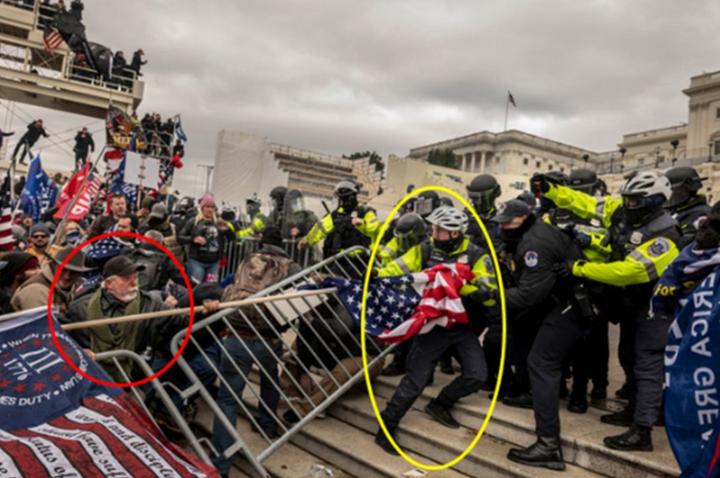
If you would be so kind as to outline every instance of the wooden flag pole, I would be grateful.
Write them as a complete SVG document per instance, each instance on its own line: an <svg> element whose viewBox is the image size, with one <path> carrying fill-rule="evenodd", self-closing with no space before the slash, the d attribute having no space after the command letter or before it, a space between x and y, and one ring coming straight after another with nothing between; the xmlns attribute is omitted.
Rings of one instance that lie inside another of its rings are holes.
<svg viewBox="0 0 720 478"><path fill-rule="evenodd" d="M150 319L154 319L177 315L181 315L190 313L191 308L182 308L150 313L140 314L113 318L67 324L62 325L63 330L74 330L114 324L132 322ZM311 296L336 293L336 288L322 289L296 292L287 294L221 303L219 309L235 308L244 306L267 303L276 301L296 299Z"/></svg>

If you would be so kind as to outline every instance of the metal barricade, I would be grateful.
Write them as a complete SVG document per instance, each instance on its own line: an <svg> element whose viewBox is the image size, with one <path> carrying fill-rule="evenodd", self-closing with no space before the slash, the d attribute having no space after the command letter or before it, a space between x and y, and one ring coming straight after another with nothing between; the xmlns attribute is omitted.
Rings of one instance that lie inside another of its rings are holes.
<svg viewBox="0 0 720 478"><path fill-rule="evenodd" d="M224 436L224 443L230 443L218 452L227 460L240 453L259 470L260 464L336 400L363 379L363 372L359 328L333 292L322 295L275 301L265 304L221 311L193 326L188 346L193 345L218 377L220 388L218 399L214 398L195 373L191 365L181 355L177 363L192 385L179 393L184 398L198 394L214 414L213 436ZM321 262L257 294L251 298L289 293L301 285L320 280L327 276L350 278L362 277L368 256L367 249L356 247ZM238 414L250 423L267 445L261 452L252 453L235 426ZM371 360L368 365L374 373L379 373L385 357L393 349L368 339L367 346ZM217 365L205 352L210 346L221 348L221 365ZM273 440L273 429L262 429L257 411L272 421L278 435ZM171 351L176 354L185 337L185 332L179 332L171 341ZM197 337L202 332L205 342L211 337L211 344L204 349ZM281 419L278 409L288 408ZM241 388L246 392L244 399Z"/></svg>
<svg viewBox="0 0 720 478"><path fill-rule="evenodd" d="M185 420L163 385L158 379L153 379L144 387L131 387L126 390L144 410L148 417L160 428L153 413L149 410L146 400L148 391L152 390L163 405L166 411L178 426L195 454L206 463L211 463L206 448L212 451L212 446L208 439L204 437L198 438ZM134 381L128 376L124 367L119 361L123 360L133 362L133 368L141 373L146 377L150 377L155 374L147 362L140 356L134 352L127 350L117 350L97 354L95 360L104 367L108 363L119 371L123 378L123 383L130 383Z"/></svg>
<svg viewBox="0 0 720 478"><path fill-rule="evenodd" d="M234 242L228 241L225 246L225 251L224 255L226 259L226 264L220 272L220 281L229 275L230 275L235 273L242 260L249 255L259 250L260 238L244 238Z"/></svg>
<svg viewBox="0 0 720 478"><path fill-rule="evenodd" d="M316 250L314 247L310 248L310 247L300 250L299 251L297 246L301 239L302 238L296 238L292 239L284 239L283 242L284 249L293 262L297 263L301 268L305 269L307 268L316 262L315 255Z"/></svg>

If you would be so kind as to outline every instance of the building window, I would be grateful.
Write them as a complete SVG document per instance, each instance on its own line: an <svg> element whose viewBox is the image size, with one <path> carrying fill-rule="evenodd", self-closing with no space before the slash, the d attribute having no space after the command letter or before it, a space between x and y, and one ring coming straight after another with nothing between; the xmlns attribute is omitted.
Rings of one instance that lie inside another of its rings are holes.
<svg viewBox="0 0 720 478"><path fill-rule="evenodd" d="M541 167L541 163L540 161L536 161L536 169L540 169Z"/></svg>
<svg viewBox="0 0 720 478"><path fill-rule="evenodd" d="M720 155L720 141L716 141L714 145L714 154L716 155Z"/></svg>
<svg viewBox="0 0 720 478"><path fill-rule="evenodd" d="M548 170L551 171L553 170L553 165L551 164L548 165Z"/></svg>
<svg viewBox="0 0 720 478"><path fill-rule="evenodd" d="M502 158L498 157L496 159L496 164L499 164L501 159Z"/></svg>
<svg viewBox="0 0 720 478"><path fill-rule="evenodd" d="M716 118L720 118L720 108L717 108L716 111Z"/></svg>
<svg viewBox="0 0 720 478"><path fill-rule="evenodd" d="M529 163L529 159L527 158L523 158L523 165L528 165Z"/></svg>
<svg viewBox="0 0 720 478"><path fill-rule="evenodd" d="M561 173L564 173L565 172L565 168L563 167L561 167L560 170Z"/></svg>
<svg viewBox="0 0 720 478"><path fill-rule="evenodd" d="M638 165L640 166L644 165L645 159L643 158L639 158L638 161Z"/></svg>

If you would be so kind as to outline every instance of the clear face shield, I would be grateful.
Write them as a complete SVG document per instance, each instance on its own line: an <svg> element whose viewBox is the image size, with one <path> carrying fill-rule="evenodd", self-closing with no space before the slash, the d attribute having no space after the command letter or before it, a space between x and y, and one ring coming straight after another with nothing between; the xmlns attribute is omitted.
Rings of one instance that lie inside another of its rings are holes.
<svg viewBox="0 0 720 478"><path fill-rule="evenodd" d="M686 187L684 182L672 186L672 194L667 206L672 207L680 205L684 203L689 200L692 196L691 191Z"/></svg>
<svg viewBox="0 0 720 478"><path fill-rule="evenodd" d="M494 206L494 201L495 197L494 191L485 191L481 192L468 192L468 198L478 214L487 214L493 210Z"/></svg>
<svg viewBox="0 0 720 478"><path fill-rule="evenodd" d="M260 205L254 202L247 202L246 205L246 212L247 214L251 219L255 217L260 211Z"/></svg>
<svg viewBox="0 0 720 478"><path fill-rule="evenodd" d="M304 198L301 192L297 190L289 190L285 197L283 208L282 227L282 233L284 238L295 237L296 234L292 234L293 230L297 228L297 232L303 231L306 233L304 226L307 219L307 213L308 209Z"/></svg>
<svg viewBox="0 0 720 478"><path fill-rule="evenodd" d="M433 212L434 208L433 199L429 198L417 198L415 212L425 219L428 216Z"/></svg>

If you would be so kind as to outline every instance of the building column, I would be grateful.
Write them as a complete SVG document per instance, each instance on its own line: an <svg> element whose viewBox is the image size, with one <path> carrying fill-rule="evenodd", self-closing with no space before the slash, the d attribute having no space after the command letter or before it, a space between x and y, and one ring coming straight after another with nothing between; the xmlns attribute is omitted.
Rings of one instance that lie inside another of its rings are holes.
<svg viewBox="0 0 720 478"><path fill-rule="evenodd" d="M464 154L460 156L462 157L461 161L460 168L461 171L465 171L466 167L466 155Z"/></svg>
<svg viewBox="0 0 720 478"><path fill-rule="evenodd" d="M481 162L480 173L483 174L485 173L487 157L488 152L482 152L481 155Z"/></svg>
<svg viewBox="0 0 720 478"><path fill-rule="evenodd" d="M476 152L475 153L471 153L471 165L470 172L473 172L474 174L477 164L477 158L480 153Z"/></svg>

